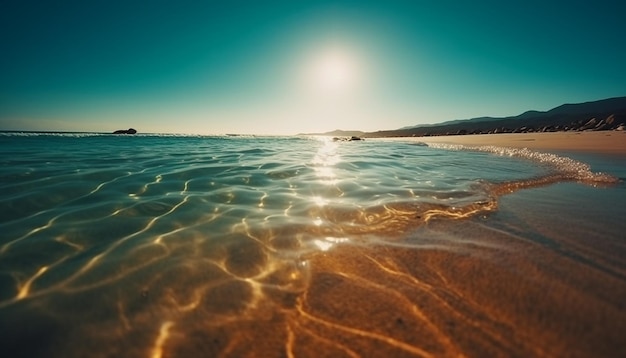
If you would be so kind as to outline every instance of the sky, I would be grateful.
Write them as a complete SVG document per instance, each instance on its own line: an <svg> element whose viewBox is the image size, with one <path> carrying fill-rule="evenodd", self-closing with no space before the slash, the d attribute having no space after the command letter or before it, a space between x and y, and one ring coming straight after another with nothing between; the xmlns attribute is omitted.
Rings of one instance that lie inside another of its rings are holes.
<svg viewBox="0 0 626 358"><path fill-rule="evenodd" d="M576 103L626 95L625 2L612 0L574 1L529 0L525 1L365 1L178 1L94 0L88 1L6 0L0 6L0 130L83 131L107 132L131 127L145 133L224 134L292 134L330 131L335 129L371 131L485 116L512 116L528 110L547 110L565 103Z"/></svg>

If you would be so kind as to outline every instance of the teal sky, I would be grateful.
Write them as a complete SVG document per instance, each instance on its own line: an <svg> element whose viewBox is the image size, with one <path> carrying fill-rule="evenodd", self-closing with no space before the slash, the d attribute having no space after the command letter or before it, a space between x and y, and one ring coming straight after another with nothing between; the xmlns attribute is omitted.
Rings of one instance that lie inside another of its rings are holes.
<svg viewBox="0 0 626 358"><path fill-rule="evenodd" d="M546 110L559 105L626 95L625 4L619 1L289 1L57 1L9 0L0 5L0 130L110 131L132 127L144 132L219 134L225 133L290 134L346 129L379 130L472 117L517 115L528 109Z"/></svg>

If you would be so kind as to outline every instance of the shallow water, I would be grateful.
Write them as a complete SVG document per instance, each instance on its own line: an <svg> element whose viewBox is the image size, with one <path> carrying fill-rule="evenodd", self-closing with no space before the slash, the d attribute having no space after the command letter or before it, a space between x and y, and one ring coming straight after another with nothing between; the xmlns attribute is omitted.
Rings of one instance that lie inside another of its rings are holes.
<svg viewBox="0 0 626 358"><path fill-rule="evenodd" d="M456 286L451 283L485 265L524 271L523 279L537 280L539 288L565 280L545 263L565 260L571 269L600 283L571 310L585 304L610 303L610 308L599 308L601 315L624 313L617 298L626 296L623 231L626 166L620 157L613 161L590 158L600 169L568 156L492 147L466 148L450 146L430 147L413 142L336 142L326 138L264 137L119 136L83 134L4 134L0 135L0 322L4 336L1 340L13 356L152 356L211 355L234 356L251 353L260 356L365 355L382 342L379 354L434 355L532 354L571 352L545 342L524 343L523 336L495 334L503 327L520 327L520 333L537 322L515 323L462 299L468 290L485 302L508 290L474 272L470 280L481 288ZM451 327L482 320L488 332L465 341ZM595 312L577 319L566 312L567 326L598 316ZM609 354L624 349L606 334ZM616 296L596 294L604 285L616 287ZM589 280L580 279L562 284L568 290ZM516 249L535 253L532 259L516 256ZM562 328L561 336L579 337ZM501 274L509 282L522 279ZM425 294L436 302L422 301ZM416 341L415 332L425 335Z"/></svg>

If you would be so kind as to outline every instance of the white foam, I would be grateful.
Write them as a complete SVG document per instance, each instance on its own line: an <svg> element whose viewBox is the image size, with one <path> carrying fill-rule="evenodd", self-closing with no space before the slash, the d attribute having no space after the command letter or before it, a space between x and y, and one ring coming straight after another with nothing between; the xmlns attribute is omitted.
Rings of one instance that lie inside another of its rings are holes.
<svg viewBox="0 0 626 358"><path fill-rule="evenodd" d="M431 143L429 147L448 150L464 151L476 151L492 153L496 155L521 158L534 161L541 164L549 167L562 176L564 180L569 180L578 181L591 184L598 183L613 184L619 181L617 178L609 174L598 172L593 172L588 164L575 160L571 158L549 153L534 151L527 148L515 148L491 146L468 146L449 144L439 144Z"/></svg>

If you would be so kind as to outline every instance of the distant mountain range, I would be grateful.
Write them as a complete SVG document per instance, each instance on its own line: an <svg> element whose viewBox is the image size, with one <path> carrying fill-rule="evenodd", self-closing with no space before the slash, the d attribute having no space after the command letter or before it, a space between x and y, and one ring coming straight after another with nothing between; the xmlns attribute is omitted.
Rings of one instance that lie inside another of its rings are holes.
<svg viewBox="0 0 626 358"><path fill-rule="evenodd" d="M626 123L626 96L576 104L565 104L545 112L531 110L516 116L506 117L483 117L460 120L455 120L429 125L419 125L392 130L387 130L371 132L335 130L330 132L316 134L320 135L341 136L378 137L434 136L439 135L506 133L544 132L563 131L604 130L624 130Z"/></svg>

